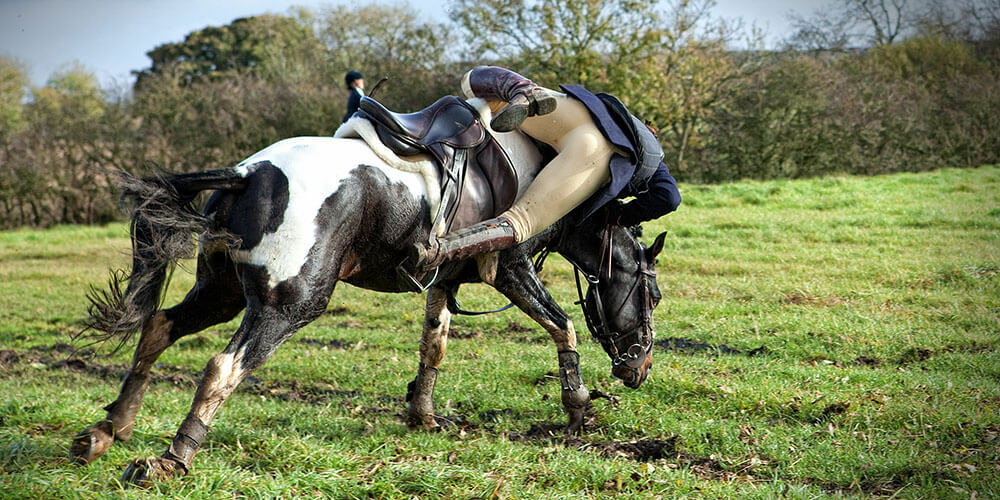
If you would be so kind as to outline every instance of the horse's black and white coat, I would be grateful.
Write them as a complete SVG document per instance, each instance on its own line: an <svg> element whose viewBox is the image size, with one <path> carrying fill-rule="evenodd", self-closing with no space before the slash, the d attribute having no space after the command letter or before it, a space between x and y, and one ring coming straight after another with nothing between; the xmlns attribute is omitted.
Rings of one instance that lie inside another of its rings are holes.
<svg viewBox="0 0 1000 500"><path fill-rule="evenodd" d="M245 309L244 319L227 347L208 362L190 410L165 454L156 460L136 460L126 470L126 481L139 482L188 472L216 411L242 380L266 361L287 338L323 313L339 280L372 290L391 292L410 291L409 285L395 271L412 242L429 238L430 218L437 202L420 168L405 171L391 166L361 139L305 137L283 140L255 154L230 169L126 181L125 193L136 202L133 217L133 262L127 290L92 294L91 324L109 335L125 335L142 328L132 364L116 401L107 406L107 418L78 434L70 450L77 463L89 463L104 454L113 441L129 439L152 367L159 355L179 338L231 319ZM436 428L432 397L438 367L443 360L451 314L446 307L446 297L463 283L484 278L549 332L557 347L564 406L570 417L569 431L578 431L590 396L580 377L573 324L544 288L531 264L531 257L546 247L561 253L596 276L604 224L596 217L582 223L566 219L517 247L499 253L493 267L471 261L443 265L436 282L428 291L418 373L407 389L409 425ZM642 331L652 335L649 317L648 301L660 298L655 281L638 280L640 258L651 264L663 241L646 251L625 228L614 227L609 252L612 279L603 284L611 330L624 334ZM192 229L201 233L196 284L181 303L164 310L156 309L168 266L185 252L184 246L171 244L189 239ZM521 179L532 179L542 160L525 136L504 133L500 140L514 155ZM215 189L202 214L189 210L188 203L198 192ZM630 387L637 387L647 375L651 353L641 367L622 377ZM640 283L647 288L642 295L633 292ZM646 310L639 302L639 295L646 296Z"/></svg>

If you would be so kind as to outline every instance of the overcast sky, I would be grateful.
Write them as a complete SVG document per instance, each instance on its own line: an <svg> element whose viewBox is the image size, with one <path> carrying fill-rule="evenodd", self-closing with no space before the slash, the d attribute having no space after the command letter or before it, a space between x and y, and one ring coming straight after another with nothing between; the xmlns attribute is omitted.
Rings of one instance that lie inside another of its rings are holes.
<svg viewBox="0 0 1000 500"><path fill-rule="evenodd" d="M26 65L33 85L42 85L52 73L76 60L96 74L103 85L131 82L130 71L150 66L145 53L161 43L181 41L187 33L207 26L227 24L236 18L265 13L285 13L292 5L317 6L356 3L332 0L19 0L0 0L0 55L16 58ZM793 10L807 14L830 1L816 0L771 0L767 2L751 2L743 0L717 0L715 15L728 18L742 18L747 25L753 23L767 31L771 43L782 38L789 29L787 14ZM409 4L416 8L427 20L446 21L446 1L409 0Z"/></svg>

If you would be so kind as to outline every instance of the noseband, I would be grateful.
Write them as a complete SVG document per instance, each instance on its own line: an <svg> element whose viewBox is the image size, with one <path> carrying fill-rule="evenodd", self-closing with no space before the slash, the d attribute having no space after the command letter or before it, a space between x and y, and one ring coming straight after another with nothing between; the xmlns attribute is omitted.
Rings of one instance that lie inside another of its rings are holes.
<svg viewBox="0 0 1000 500"><path fill-rule="evenodd" d="M638 247L636 259L638 270L628 293L618 309L619 314L639 287L642 291L641 332L638 339L622 352L618 348L617 341L625 334L611 330L607 321L600 291L601 278L606 269L606 279L610 281L612 269L611 260L613 246L612 227L607 226L602 239L601 258L597 275L592 275L583 270L575 261L566 258L574 267L579 300L587 326L594 339L599 342L611 356L613 366L625 365L633 369L639 369L645 361L646 355L652 347L653 338L652 319L653 299L649 290L649 279L655 279L656 273L645 259L641 245ZM589 284L585 295L583 291L580 278L581 273ZM589 311L596 310L596 319Z"/></svg>

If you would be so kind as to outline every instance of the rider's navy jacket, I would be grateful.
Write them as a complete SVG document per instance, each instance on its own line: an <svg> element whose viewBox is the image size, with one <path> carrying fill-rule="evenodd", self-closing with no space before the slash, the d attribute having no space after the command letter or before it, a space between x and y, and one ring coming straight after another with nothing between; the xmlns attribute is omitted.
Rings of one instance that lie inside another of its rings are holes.
<svg viewBox="0 0 1000 500"><path fill-rule="evenodd" d="M619 221L624 225L632 225L657 218L675 210L681 202L681 197L675 180L671 175L665 163L661 161L647 183L645 191L637 193L629 189L629 182L632 178L638 165L637 148L609 113L603 101L580 85L562 85L561 88L569 95L581 101L587 108L597 127L608 140L619 149L630 154L630 159L616 153L612 155L609 164L611 179L609 183L594 194L583 205L584 218L614 199L635 196L635 199L624 205Z"/></svg>
<svg viewBox="0 0 1000 500"><path fill-rule="evenodd" d="M360 101L363 94L362 92L355 88L353 88L350 93L347 104L347 108L346 113L342 121L346 122L359 108Z"/></svg>

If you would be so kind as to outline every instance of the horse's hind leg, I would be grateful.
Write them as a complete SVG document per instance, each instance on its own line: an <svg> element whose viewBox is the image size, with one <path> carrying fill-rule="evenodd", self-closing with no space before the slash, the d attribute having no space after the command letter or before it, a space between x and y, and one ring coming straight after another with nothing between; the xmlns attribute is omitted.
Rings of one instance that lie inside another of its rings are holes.
<svg viewBox="0 0 1000 500"><path fill-rule="evenodd" d="M123 476L123 481L144 486L152 481L186 474L191 468L194 457L207 433L209 424L217 411L242 380L269 359L276 349L299 328L319 316L325 308L332 286L322 301L318 295L303 303L262 305L258 302L251 301L240 327L224 351L209 361L195 395L190 411L180 426L170 446L161 457L153 459L138 459L129 464Z"/></svg>
<svg viewBox="0 0 1000 500"><path fill-rule="evenodd" d="M440 427L434 418L433 391L438 369L444 357L451 315L446 306L446 291L438 287L432 287L427 294L423 332L419 347L420 361L418 373L415 379L409 384L406 398L409 403L407 418L407 425L412 428L421 427L429 431Z"/></svg>
<svg viewBox="0 0 1000 500"><path fill-rule="evenodd" d="M104 408L108 412L105 419L82 431L74 438L70 451L73 461L81 465L88 464L103 455L115 440L126 441L132 436L135 419L150 380L150 370L160 355L179 338L233 318L243 309L245 302L233 265L223 251L199 258L197 282L182 302L172 308L155 312L143 326L130 368L124 379L117 399Z"/></svg>

